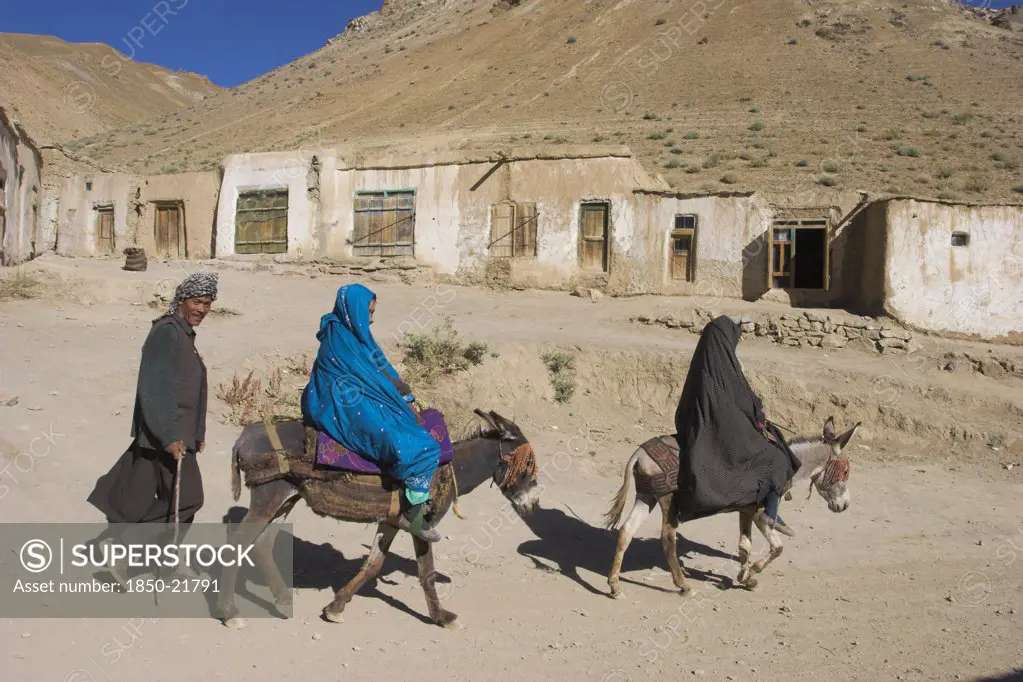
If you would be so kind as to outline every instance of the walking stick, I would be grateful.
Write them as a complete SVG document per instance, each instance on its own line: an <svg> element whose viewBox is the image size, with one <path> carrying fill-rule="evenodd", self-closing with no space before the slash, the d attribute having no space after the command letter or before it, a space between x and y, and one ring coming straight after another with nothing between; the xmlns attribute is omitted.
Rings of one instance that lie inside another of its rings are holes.
<svg viewBox="0 0 1023 682"><path fill-rule="evenodd" d="M174 510L174 545L177 546L179 535L179 519L180 497L180 483L182 463L183 457L176 460L176 467L174 487L174 498L173 502Z"/></svg>
<svg viewBox="0 0 1023 682"><path fill-rule="evenodd" d="M183 458L176 458L176 468L174 482L173 504L174 520L174 534L173 543L176 548L179 536L179 520L180 498L180 485L182 462ZM159 607L159 600L160 590L154 591L155 603ZM157 578L161 576L162 570L158 569Z"/></svg>

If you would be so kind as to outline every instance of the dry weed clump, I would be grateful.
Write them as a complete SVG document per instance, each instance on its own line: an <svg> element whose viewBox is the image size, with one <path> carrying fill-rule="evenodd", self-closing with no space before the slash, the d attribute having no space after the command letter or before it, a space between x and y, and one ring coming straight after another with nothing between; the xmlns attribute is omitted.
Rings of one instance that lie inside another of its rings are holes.
<svg viewBox="0 0 1023 682"><path fill-rule="evenodd" d="M270 421L301 419L300 391L304 386L309 374L304 373L298 383L287 381L287 375L293 374L292 368L297 367L300 362L305 362L305 356L299 356L303 359L288 358L284 360L285 368L274 362L263 376L258 375L256 370L250 370L243 379L236 373L232 378L230 385L221 383L218 387L217 397L228 405L228 410L224 415L225 422L242 426L263 420Z"/></svg>
<svg viewBox="0 0 1023 682"><path fill-rule="evenodd" d="M29 300L41 297L45 291L45 282L39 274L19 269L11 276L0 279L0 301L13 300Z"/></svg>
<svg viewBox="0 0 1023 682"><path fill-rule="evenodd" d="M488 352L488 345L482 342L474 341L464 345L461 342L450 318L445 318L444 322L433 329L431 334L407 333L399 345L402 355L402 361L407 369L405 380L410 386L418 384L428 384L440 377L448 376L481 364Z"/></svg>
<svg viewBox="0 0 1023 682"><path fill-rule="evenodd" d="M260 379L254 376L254 370L250 370L247 376L243 379L239 379L238 374L233 375L230 387L222 383L218 387L217 397L228 405L229 411L226 416L229 423L240 425L246 425L257 421L261 415L260 397L262 393L262 384Z"/></svg>
<svg viewBox="0 0 1023 682"><path fill-rule="evenodd" d="M546 367L550 376L551 384L554 390L554 397L556 403L563 404L569 402L574 394L577 387L577 383L575 375L575 355L562 351L550 351L541 355L541 359Z"/></svg>

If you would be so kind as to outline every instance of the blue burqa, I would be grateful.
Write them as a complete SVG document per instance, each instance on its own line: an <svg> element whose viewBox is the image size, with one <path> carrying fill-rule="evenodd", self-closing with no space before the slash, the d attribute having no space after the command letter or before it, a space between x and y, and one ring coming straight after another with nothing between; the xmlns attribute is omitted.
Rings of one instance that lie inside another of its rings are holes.
<svg viewBox="0 0 1023 682"><path fill-rule="evenodd" d="M361 283L339 288L333 312L322 317L317 338L320 344L309 382L302 395L302 413L307 424L329 435L343 446L375 463L394 477L404 482L409 499L414 503L427 500L433 475L439 463L441 447L432 435L418 424L415 414L394 384L401 379L370 333L370 303L377 296Z"/></svg>

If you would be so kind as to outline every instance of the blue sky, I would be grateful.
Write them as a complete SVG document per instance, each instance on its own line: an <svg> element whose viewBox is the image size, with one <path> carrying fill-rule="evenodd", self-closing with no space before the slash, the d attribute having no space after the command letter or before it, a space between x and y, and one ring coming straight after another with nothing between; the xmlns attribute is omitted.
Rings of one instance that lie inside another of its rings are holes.
<svg viewBox="0 0 1023 682"><path fill-rule="evenodd" d="M351 18L379 9L382 0L29 0L25 2L6 2L0 25L0 31L54 35L70 42L103 42L138 60L207 75L216 84L227 87L237 85L320 48L327 39L342 32ZM970 0L966 5L1008 7L1015 0Z"/></svg>
<svg viewBox="0 0 1023 682"><path fill-rule="evenodd" d="M206 75L216 84L227 87L237 85L322 47L327 39L342 32L350 19L380 8L382 0L30 0L26 2L5 2L0 21L0 32L53 35L69 42L103 42L140 61L154 63L172 69L182 69Z"/></svg>

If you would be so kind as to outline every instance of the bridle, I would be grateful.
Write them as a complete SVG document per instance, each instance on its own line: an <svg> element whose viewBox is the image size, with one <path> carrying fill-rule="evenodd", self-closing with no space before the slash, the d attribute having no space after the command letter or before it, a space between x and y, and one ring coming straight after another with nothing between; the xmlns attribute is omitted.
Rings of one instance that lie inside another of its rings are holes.
<svg viewBox="0 0 1023 682"><path fill-rule="evenodd" d="M850 473L850 465L848 457L833 457L829 458L824 467L820 472L811 476L810 485L807 500L812 494L813 485L817 484L818 490L822 492L831 488L840 483L847 481Z"/></svg>
<svg viewBox="0 0 1023 682"><path fill-rule="evenodd" d="M515 479L523 473L528 473L532 480L536 481L538 477L538 469L534 451L529 442L524 443L506 455L503 448L504 441L500 439L498 443L501 460L506 464L505 473L501 482L497 484L497 474L496 470L493 481L503 492Z"/></svg>

